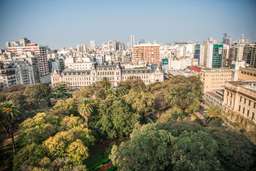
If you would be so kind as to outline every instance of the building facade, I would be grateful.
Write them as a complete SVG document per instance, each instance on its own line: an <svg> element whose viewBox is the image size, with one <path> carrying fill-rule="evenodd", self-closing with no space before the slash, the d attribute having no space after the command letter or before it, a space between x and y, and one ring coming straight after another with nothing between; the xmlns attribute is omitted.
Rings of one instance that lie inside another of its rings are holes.
<svg viewBox="0 0 256 171"><path fill-rule="evenodd" d="M240 67L238 71L238 80L244 81L248 80L249 82L249 80L254 81L256 80L256 68L244 68Z"/></svg>
<svg viewBox="0 0 256 171"><path fill-rule="evenodd" d="M233 79L233 73L232 69L224 68L220 68L222 69L203 69L200 74L200 77L203 84L203 91L204 93L215 90L222 89L223 89L226 82L234 80Z"/></svg>
<svg viewBox="0 0 256 171"><path fill-rule="evenodd" d="M16 80L15 67L14 63L12 62L0 62L0 89L3 89L8 88L17 84Z"/></svg>
<svg viewBox="0 0 256 171"><path fill-rule="evenodd" d="M76 70L88 70L92 69L95 63L96 62L77 62L73 63L69 63L66 65L65 66L66 68Z"/></svg>
<svg viewBox="0 0 256 171"><path fill-rule="evenodd" d="M234 82L230 82L225 85L224 97L223 106L227 111L230 111L234 113L233 117L242 117L239 119L245 118L245 119L250 121L254 124L256 124L256 81L232 81ZM229 118L232 120L235 118Z"/></svg>
<svg viewBox="0 0 256 171"><path fill-rule="evenodd" d="M245 45L243 54L243 58L248 66L254 68L256 68L256 44L249 44Z"/></svg>
<svg viewBox="0 0 256 171"><path fill-rule="evenodd" d="M132 54L132 63L137 64L141 63L152 64L160 64L161 61L160 56L160 45L158 44L153 44L149 43L147 44L142 44L136 45L133 47Z"/></svg>
<svg viewBox="0 0 256 171"><path fill-rule="evenodd" d="M98 81L103 81L101 80L106 79L111 82L112 85L115 86L120 82L125 80L132 79L141 79L145 84L149 84L154 83L159 81L160 82L164 80L163 72L157 69L145 68L130 68L124 69L126 68L119 66L121 65L101 65L99 66L95 66L93 69L89 70L74 70L66 69L62 72L61 73L55 72L52 74L51 79L52 86L54 86L60 83L64 83L68 85L68 86L72 88L76 88L84 86L89 86L93 84Z"/></svg>
<svg viewBox="0 0 256 171"><path fill-rule="evenodd" d="M200 52L201 46L200 44L195 44L194 51L194 60L195 58L198 62L199 65L200 62L200 58L201 50Z"/></svg>
<svg viewBox="0 0 256 171"><path fill-rule="evenodd" d="M200 65L201 65L208 68L221 68L223 64L223 44L219 44L215 41L217 40L210 40L212 39L208 40L202 44L201 53Z"/></svg>
<svg viewBox="0 0 256 171"><path fill-rule="evenodd" d="M221 68L222 66L222 61L223 49L223 45L221 44L213 44L213 46L212 57L208 60L211 60L211 68Z"/></svg>
<svg viewBox="0 0 256 171"><path fill-rule="evenodd" d="M35 84L39 82L39 75L36 65L37 67L37 58L26 58L28 59L23 58L15 61L15 68L16 78L17 84Z"/></svg>
<svg viewBox="0 0 256 171"><path fill-rule="evenodd" d="M37 57L38 65L39 76L42 77L49 75L49 67L47 57L47 49L46 47L42 47L37 44L32 42L26 38L24 38L17 41L13 41L9 42L6 43L7 47L6 50L12 54L14 56L19 56L23 55L30 54Z"/></svg>
<svg viewBox="0 0 256 171"><path fill-rule="evenodd" d="M47 57L47 48L45 47L39 47L38 63L39 71L39 76L41 77L45 77L43 76L49 75L49 67Z"/></svg>

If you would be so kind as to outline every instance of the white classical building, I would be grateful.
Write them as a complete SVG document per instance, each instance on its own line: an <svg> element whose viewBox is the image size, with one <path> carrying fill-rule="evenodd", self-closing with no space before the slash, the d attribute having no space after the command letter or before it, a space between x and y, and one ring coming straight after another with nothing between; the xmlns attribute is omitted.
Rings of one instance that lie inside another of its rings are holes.
<svg viewBox="0 0 256 171"><path fill-rule="evenodd" d="M190 66L192 66L193 62L193 58L189 57L182 57L184 58L176 59L170 59L169 66L169 70L183 70Z"/></svg>
<svg viewBox="0 0 256 171"><path fill-rule="evenodd" d="M158 69L159 68L153 69L148 67L138 68L126 68L122 67L119 65L96 65L90 70L80 70L66 69L62 72L61 73L55 72L51 75L51 80L52 86L54 86L60 83L64 83L68 85L68 86L72 88L76 88L84 86L89 86L98 81L100 81L104 79L104 78L110 81L113 86L117 86L117 85L120 81L124 81L124 80L136 78L137 79L141 79L145 84L149 84L157 82L160 82L164 80L164 77L163 72Z"/></svg>

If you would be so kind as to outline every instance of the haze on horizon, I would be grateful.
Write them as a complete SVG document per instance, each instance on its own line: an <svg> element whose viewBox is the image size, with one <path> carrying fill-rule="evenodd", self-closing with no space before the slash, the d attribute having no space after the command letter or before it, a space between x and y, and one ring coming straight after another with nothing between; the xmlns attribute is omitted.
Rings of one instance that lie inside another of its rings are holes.
<svg viewBox="0 0 256 171"><path fill-rule="evenodd" d="M3 48L6 41L20 39L18 38L26 37L34 41L52 48L75 46L76 44L89 42L89 40L95 40L99 43L105 40L116 40L127 41L130 34L136 35L136 39L142 39L161 42L186 41L201 41L211 37L220 39L224 33L228 33L233 39L238 39L243 34L251 40L256 41L256 1L252 0L163 0L156 1L152 0L131 0L127 1L113 0L106 1L100 0L87 1L81 0L69 1L71 0L41 0L37 1L29 0L22 1L14 0L0 0L0 19L1 23L0 32L0 47Z"/></svg>

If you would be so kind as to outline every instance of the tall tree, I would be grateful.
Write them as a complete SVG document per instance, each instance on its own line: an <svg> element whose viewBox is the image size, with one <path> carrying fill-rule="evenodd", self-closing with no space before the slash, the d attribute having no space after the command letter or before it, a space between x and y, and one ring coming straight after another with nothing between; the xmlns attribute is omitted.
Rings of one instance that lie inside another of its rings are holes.
<svg viewBox="0 0 256 171"><path fill-rule="evenodd" d="M36 143L32 143L26 145L18 151L16 155L14 156L13 165L13 170L28 170L27 168L37 164L46 154L45 155L45 151L41 145L37 145Z"/></svg>
<svg viewBox="0 0 256 171"><path fill-rule="evenodd" d="M67 88L68 87L64 84L60 84L58 85L54 88L53 89L51 93L51 97L56 98L60 98L62 99L71 97L71 94Z"/></svg>
<svg viewBox="0 0 256 171"><path fill-rule="evenodd" d="M64 99L58 100L51 110L51 112L58 114L78 114L78 104L77 106L78 101L76 99L72 98L67 98L69 99Z"/></svg>
<svg viewBox="0 0 256 171"><path fill-rule="evenodd" d="M138 91L132 90L128 91L130 92L123 98L125 99L127 103L131 105L133 109L142 115L146 115L150 112L154 111L154 106L155 98L153 94L149 92Z"/></svg>
<svg viewBox="0 0 256 171"><path fill-rule="evenodd" d="M102 133L106 135L110 138L119 138L128 136L131 132L135 124L139 119L139 115L133 111L131 107L123 100L119 98L109 97L107 99L103 101L99 107L99 119L97 123L97 127L101 130Z"/></svg>
<svg viewBox="0 0 256 171"><path fill-rule="evenodd" d="M218 145L216 141L212 138L210 134L207 133L202 131L194 132L189 132L185 131L178 137L174 145L173 144L172 160L173 170L178 171L189 171L187 170L195 171L193 170L202 171L208 170L215 171L222 171L223 169L220 162L217 157Z"/></svg>
<svg viewBox="0 0 256 171"><path fill-rule="evenodd" d="M7 93L6 98L6 100L10 101L14 104L13 105L17 107L17 108L20 112L24 112L28 109L28 105L26 99L27 101L25 94L24 96L23 91L17 91L13 92Z"/></svg>
<svg viewBox="0 0 256 171"><path fill-rule="evenodd" d="M94 96L97 98L101 99L105 99L107 97L108 93L108 92L111 88L111 83L105 78L101 81L96 82L93 86Z"/></svg>
<svg viewBox="0 0 256 171"><path fill-rule="evenodd" d="M114 165L117 166L118 170L123 171L129 170L140 171L147 171L166 170L170 169L171 159L171 147L175 140L175 139L169 132L165 130L155 129L155 125L147 125L142 127L142 128L138 130L134 130L130 137L132 138L126 142L122 142L119 146L113 146L112 148L110 157Z"/></svg>
<svg viewBox="0 0 256 171"><path fill-rule="evenodd" d="M0 104L0 123L3 130L4 128L5 133L11 138L12 142L12 148L14 155L16 151L15 144L14 133L15 129L15 125L17 118L20 113L16 107L11 103L13 102L7 101Z"/></svg>
<svg viewBox="0 0 256 171"><path fill-rule="evenodd" d="M243 170L244 171L251 171L256 170L256 147L246 136L231 130L226 130L222 128L218 128L214 127L216 128L210 128L209 132L210 132L213 137L216 141L219 147L218 152L218 158L225 169L226 170L239 171Z"/></svg>
<svg viewBox="0 0 256 171"><path fill-rule="evenodd" d="M171 85L169 89L168 97L167 97L171 105L171 106L175 106L180 108L182 111L180 118L183 118L189 114L190 114L198 110L200 106L200 102L202 94L201 95L200 81L195 81L199 79L197 78L192 77L191 79L187 79L182 77L176 77L178 78L174 78Z"/></svg>
<svg viewBox="0 0 256 171"><path fill-rule="evenodd" d="M39 102L46 101L47 103L49 102L50 88L48 85L44 84L36 84L38 85L27 86L25 89L24 94L27 98L28 102L33 105L37 106L41 103Z"/></svg>
<svg viewBox="0 0 256 171"><path fill-rule="evenodd" d="M19 131L19 141L21 145L24 145L33 143L33 142L38 144L39 143L44 140L50 136L54 135L60 128L60 123L61 117L57 115L54 115L46 113L37 113L34 117L30 118L27 119L20 124Z"/></svg>
<svg viewBox="0 0 256 171"><path fill-rule="evenodd" d="M95 100L93 100L85 98L85 99L82 100L78 106L78 111L81 116L85 119L86 124L88 124L89 118L92 116L90 115L95 115L97 111L97 108Z"/></svg>
<svg viewBox="0 0 256 171"><path fill-rule="evenodd" d="M84 119L79 116L68 115L59 113L60 114L53 113L38 113L32 118L27 119L21 124L20 129L20 136L19 136L21 148L16 154L14 160L14 170L82 170L86 170L86 166L83 165L84 161L89 155L88 150L90 146L94 144L95 139L90 130L85 127Z"/></svg>

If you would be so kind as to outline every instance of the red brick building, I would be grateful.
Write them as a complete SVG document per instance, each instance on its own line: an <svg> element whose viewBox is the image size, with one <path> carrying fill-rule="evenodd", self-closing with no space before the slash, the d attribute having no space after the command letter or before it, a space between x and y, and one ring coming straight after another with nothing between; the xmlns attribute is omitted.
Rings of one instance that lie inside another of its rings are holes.
<svg viewBox="0 0 256 171"><path fill-rule="evenodd" d="M135 45L133 48L132 63L135 64L143 63L150 64L160 64L161 60L160 59L160 45L158 44L142 44L138 45Z"/></svg>

